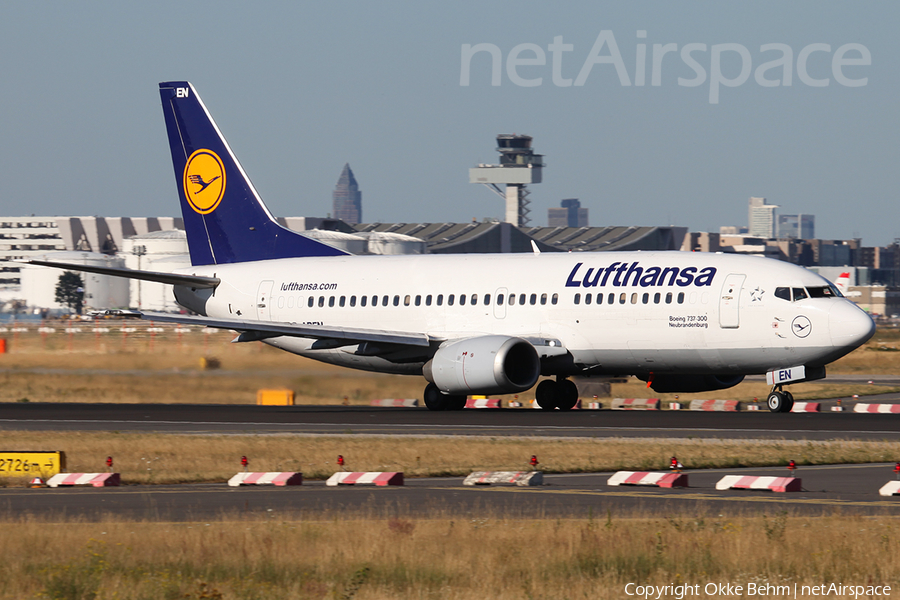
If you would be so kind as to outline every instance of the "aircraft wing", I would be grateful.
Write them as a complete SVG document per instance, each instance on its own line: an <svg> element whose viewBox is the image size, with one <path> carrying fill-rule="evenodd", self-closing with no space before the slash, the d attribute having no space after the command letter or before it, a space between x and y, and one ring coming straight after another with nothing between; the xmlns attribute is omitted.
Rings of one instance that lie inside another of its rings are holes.
<svg viewBox="0 0 900 600"><path fill-rule="evenodd" d="M347 341L345 345L368 342L428 347L432 340L427 334L364 329L347 328L272 322L212 318L200 316L176 315L165 313L144 312L141 317L146 320L194 325L202 325L207 327L232 330L242 332L239 341L253 341L280 336L289 336L331 341ZM335 343L329 347L338 347Z"/></svg>
<svg viewBox="0 0 900 600"><path fill-rule="evenodd" d="M217 287L221 280L215 277L177 274L173 273L137 270L113 267L103 267L87 265L37 260L19 260L15 262L51 267L67 270L95 273L134 279L191 287L196 289L211 288Z"/></svg>

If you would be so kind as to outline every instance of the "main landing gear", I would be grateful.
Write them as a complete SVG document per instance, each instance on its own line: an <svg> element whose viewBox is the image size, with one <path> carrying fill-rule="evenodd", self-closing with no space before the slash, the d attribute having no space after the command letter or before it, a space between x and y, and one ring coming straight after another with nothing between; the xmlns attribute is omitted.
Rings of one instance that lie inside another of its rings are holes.
<svg viewBox="0 0 900 600"><path fill-rule="evenodd" d="M466 404L467 396L463 395L444 395L434 383L429 383L426 387L423 396L424 403L428 409L433 411L460 410L464 409Z"/></svg>
<svg viewBox="0 0 900 600"><path fill-rule="evenodd" d="M772 412L790 412L794 403L794 398L790 392L783 391L783 387L780 385L776 385L770 393L767 399L767 405L771 413Z"/></svg>
<svg viewBox="0 0 900 600"><path fill-rule="evenodd" d="M570 380L564 378L560 378L555 381L548 379L541 382L537 387L535 391L535 399L542 410L552 410L555 408L562 410L571 410L576 405L578 398L578 391L576 385Z"/></svg>

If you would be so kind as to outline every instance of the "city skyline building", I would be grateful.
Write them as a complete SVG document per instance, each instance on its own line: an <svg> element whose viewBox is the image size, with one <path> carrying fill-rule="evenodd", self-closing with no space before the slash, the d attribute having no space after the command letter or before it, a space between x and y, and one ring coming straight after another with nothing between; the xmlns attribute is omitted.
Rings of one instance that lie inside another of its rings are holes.
<svg viewBox="0 0 900 600"><path fill-rule="evenodd" d="M776 220L775 211L780 206L766 203L766 198L756 197L750 197L749 201L748 220L748 232L750 236L755 236L770 239L776 237Z"/></svg>
<svg viewBox="0 0 900 600"><path fill-rule="evenodd" d="M810 239L815 239L815 215L801 214L799 215L778 215L777 218L777 237L783 239L787 238Z"/></svg>
<svg viewBox="0 0 900 600"><path fill-rule="evenodd" d="M361 194L356 179L348 163L346 163L342 171L333 193L333 210L332 217L354 225L360 223L362 219Z"/></svg>
<svg viewBox="0 0 900 600"><path fill-rule="evenodd" d="M562 200L559 208L553 207L548 209L548 227L589 227L588 208L582 208L579 200L575 198Z"/></svg>

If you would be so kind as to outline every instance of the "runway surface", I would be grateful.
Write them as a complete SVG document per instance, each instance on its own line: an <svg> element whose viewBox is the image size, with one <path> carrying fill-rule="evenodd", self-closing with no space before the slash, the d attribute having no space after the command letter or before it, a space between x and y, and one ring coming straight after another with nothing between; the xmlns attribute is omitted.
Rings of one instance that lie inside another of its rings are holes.
<svg viewBox="0 0 900 600"><path fill-rule="evenodd" d="M318 480L293 488L252 487L231 489L224 484L187 484L174 486L126 485L119 488L40 489L0 488L0 519L32 514L51 519L70 517L90 519L117 518L161 520L199 520L243 514L328 513L380 516L395 514L538 517L604 515L612 513L667 515L694 514L718 511L762 513L785 510L800 514L870 514L897 513L900 499L879 497L878 489L894 477L893 464L805 467L796 474L803 479L804 492L783 494L763 491L715 491L715 482L726 474L786 476L785 468L723 469L690 472L688 490L606 486L609 473L545 475L546 485L538 488L492 487L463 488L461 478L408 479L404 488L328 487ZM824 440L900 440L900 415L841 413L774 414L763 411L736 413L676 411L545 411L525 409L487 409L437 413L422 409L327 406L265 407L250 405L130 405L116 404L0 403L0 430L37 431L98 431L227 434L413 435L514 436ZM896 402L895 395L885 395L868 401Z"/></svg>
<svg viewBox="0 0 900 600"><path fill-rule="evenodd" d="M483 517L588 517L603 519L609 514L617 516L669 516L707 514L718 512L772 515L780 511L803 515L842 514L898 514L900 498L878 496L878 489L894 477L891 464L804 467L794 474L802 479L804 492L780 493L765 491L715 490L715 483L726 474L787 476L785 468L722 469L688 472L690 488L682 489L606 486L610 473L546 475L544 487L462 487L462 478L428 478L407 480L404 487L379 488L355 486L328 488L320 480L289 488L257 487L229 488L225 483L169 486L134 485L115 488L0 489L0 518L22 518L31 515L50 520L75 517L93 520L108 518L190 521L246 515L282 517L318 514L337 516L387 517L393 515Z"/></svg>
<svg viewBox="0 0 900 600"><path fill-rule="evenodd" d="M472 409L461 411L433 412L423 408L384 408L349 406L301 406L121 404L0 403L0 430L157 432L176 433L289 433L314 434L456 435L591 437L673 437L817 440L840 439L872 440L897 439L900 434L900 415L861 414L842 412L772 414L767 411L734 413L679 411L641 411L579 410L566 412L525 409ZM895 393L866 399L872 402L896 402Z"/></svg>

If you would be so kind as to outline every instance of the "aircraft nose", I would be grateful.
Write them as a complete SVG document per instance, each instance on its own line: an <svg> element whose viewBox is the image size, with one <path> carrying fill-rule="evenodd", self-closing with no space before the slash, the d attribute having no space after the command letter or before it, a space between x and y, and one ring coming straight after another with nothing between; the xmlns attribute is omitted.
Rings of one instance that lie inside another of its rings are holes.
<svg viewBox="0 0 900 600"><path fill-rule="evenodd" d="M836 302L829 312L829 326L833 347L859 347L875 334L875 323L868 314L849 301Z"/></svg>

